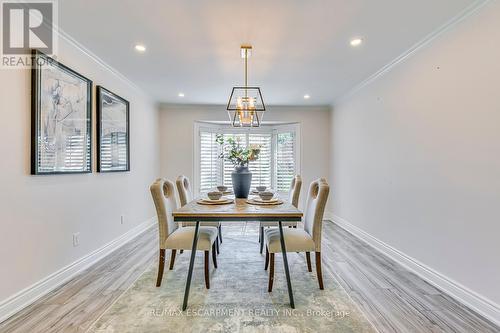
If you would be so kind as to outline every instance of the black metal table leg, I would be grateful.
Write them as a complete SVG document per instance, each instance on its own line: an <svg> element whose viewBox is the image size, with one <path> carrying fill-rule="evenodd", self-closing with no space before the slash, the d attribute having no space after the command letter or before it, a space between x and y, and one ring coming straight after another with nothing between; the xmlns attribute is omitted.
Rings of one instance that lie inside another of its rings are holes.
<svg viewBox="0 0 500 333"><path fill-rule="evenodd" d="M194 230L193 241L192 250L191 254L189 267L186 284L185 288L185 292L183 304L182 308L183 312L187 307L189 295L190 286L192 277L193 270L196 253L198 238L199 224L201 223L198 221L196 221L195 232Z"/></svg>
<svg viewBox="0 0 500 333"><path fill-rule="evenodd" d="M286 277L290 303L291 308L294 309L295 308L293 294L288 264L286 250L284 236L283 232L282 223L280 220L278 223L279 224L280 238L282 253L285 272Z"/></svg>

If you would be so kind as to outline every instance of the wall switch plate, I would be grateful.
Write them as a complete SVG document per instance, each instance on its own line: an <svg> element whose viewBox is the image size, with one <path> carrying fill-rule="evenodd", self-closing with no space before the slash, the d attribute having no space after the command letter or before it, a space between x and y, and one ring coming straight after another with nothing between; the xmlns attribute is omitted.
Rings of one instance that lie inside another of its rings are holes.
<svg viewBox="0 0 500 333"><path fill-rule="evenodd" d="M73 246L75 247L79 246L79 239L80 233L74 233L73 236Z"/></svg>

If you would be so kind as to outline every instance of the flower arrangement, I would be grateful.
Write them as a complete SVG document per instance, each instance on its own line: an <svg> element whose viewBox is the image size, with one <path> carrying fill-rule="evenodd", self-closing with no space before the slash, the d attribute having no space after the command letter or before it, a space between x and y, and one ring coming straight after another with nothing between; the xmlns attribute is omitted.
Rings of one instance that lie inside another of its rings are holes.
<svg viewBox="0 0 500 333"><path fill-rule="evenodd" d="M244 147L240 144L240 140L238 139L229 138L225 141L222 134L217 134L216 138L216 142L222 147L222 151L219 156L219 158L224 159L232 163L235 167L240 166L247 166L250 161L255 161L258 159L261 148L261 145L252 144L248 147Z"/></svg>

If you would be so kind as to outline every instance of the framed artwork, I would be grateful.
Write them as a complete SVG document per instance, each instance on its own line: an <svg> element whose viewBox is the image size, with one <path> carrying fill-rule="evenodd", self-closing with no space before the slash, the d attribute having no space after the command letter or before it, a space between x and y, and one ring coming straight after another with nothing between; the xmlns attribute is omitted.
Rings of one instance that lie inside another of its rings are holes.
<svg viewBox="0 0 500 333"><path fill-rule="evenodd" d="M31 174L37 175L48 174L91 173L91 149L92 81L51 58L39 51L32 50L33 64L31 71L32 79L31 114Z"/></svg>
<svg viewBox="0 0 500 333"><path fill-rule="evenodd" d="M119 172L130 171L130 148L129 105L128 101L101 86L97 86L97 138L98 142L97 149L97 168L98 172Z"/></svg>

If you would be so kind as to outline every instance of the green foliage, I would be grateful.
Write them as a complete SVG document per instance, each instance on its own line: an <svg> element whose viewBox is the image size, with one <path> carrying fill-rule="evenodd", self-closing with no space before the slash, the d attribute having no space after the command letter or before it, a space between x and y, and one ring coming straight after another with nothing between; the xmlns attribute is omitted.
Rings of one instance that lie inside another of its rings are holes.
<svg viewBox="0 0 500 333"><path fill-rule="evenodd" d="M261 149L260 145L251 145L247 147L242 146L239 139L235 140L234 138L227 138L225 141L222 134L217 134L216 138L216 142L221 146L222 150L218 158L224 159L230 162L235 166L244 166L248 165L248 162L257 160Z"/></svg>

